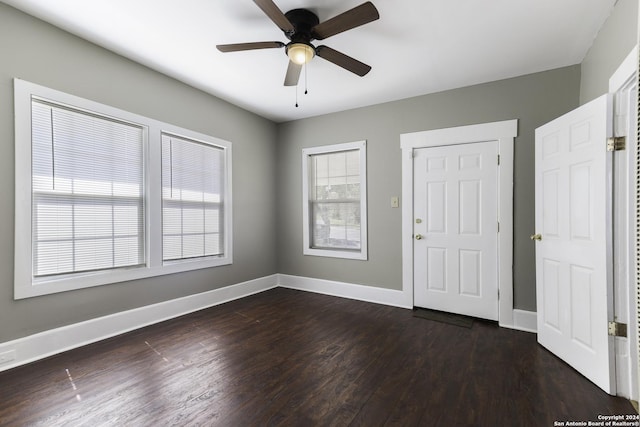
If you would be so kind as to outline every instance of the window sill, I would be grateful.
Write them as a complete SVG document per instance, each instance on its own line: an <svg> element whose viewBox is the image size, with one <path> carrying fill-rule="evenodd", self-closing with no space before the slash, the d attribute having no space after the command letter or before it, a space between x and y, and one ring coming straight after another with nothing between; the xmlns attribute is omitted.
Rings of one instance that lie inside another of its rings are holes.
<svg viewBox="0 0 640 427"><path fill-rule="evenodd" d="M77 273L72 276L43 278L34 281L29 277L21 278L16 275L16 283L14 296L15 300L62 292L141 279L183 272L232 264L232 257L217 257L209 259L187 260L154 267L136 267L125 269L102 270L98 272Z"/></svg>
<svg viewBox="0 0 640 427"><path fill-rule="evenodd" d="M303 252L304 255L326 257L347 259L356 260L361 260L365 261L369 259L368 258L366 250L354 251L340 250L318 249L309 248L305 248Z"/></svg>

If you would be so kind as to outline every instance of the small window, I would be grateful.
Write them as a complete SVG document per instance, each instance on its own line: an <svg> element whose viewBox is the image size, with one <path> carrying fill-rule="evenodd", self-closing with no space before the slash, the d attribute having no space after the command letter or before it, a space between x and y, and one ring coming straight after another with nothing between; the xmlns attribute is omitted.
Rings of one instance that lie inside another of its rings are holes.
<svg viewBox="0 0 640 427"><path fill-rule="evenodd" d="M310 255L367 260L366 175L366 141L349 143L303 149L303 191L304 255Z"/></svg>

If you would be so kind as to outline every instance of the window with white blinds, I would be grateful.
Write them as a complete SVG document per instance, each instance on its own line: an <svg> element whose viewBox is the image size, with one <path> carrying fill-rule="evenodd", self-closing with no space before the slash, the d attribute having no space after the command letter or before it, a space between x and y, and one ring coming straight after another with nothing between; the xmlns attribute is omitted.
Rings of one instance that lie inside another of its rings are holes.
<svg viewBox="0 0 640 427"><path fill-rule="evenodd" d="M32 122L32 227L33 272L35 277L140 265L144 263L144 193L143 168L143 129L138 126L34 99L31 106Z"/></svg>
<svg viewBox="0 0 640 427"><path fill-rule="evenodd" d="M204 268L232 264L232 146L230 142L14 78L15 134L15 184L14 297L18 299Z"/></svg>
<svg viewBox="0 0 640 427"><path fill-rule="evenodd" d="M358 259L367 259L366 224L366 141L303 149L304 210L305 233L304 242L304 254L314 255Z"/></svg>
<svg viewBox="0 0 640 427"><path fill-rule="evenodd" d="M163 261L169 261L210 256L224 256L224 148L167 134L162 134L162 212L163 234Z"/></svg>

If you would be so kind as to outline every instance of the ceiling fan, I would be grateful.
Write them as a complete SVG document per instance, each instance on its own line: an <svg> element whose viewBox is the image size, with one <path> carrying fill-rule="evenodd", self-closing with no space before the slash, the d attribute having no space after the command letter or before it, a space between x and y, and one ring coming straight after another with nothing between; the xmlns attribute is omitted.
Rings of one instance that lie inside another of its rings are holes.
<svg viewBox="0 0 640 427"><path fill-rule="evenodd" d="M360 5L321 23L316 14L306 9L296 9L283 13L272 0L253 0L261 9L284 33L290 42L286 44L279 41L271 41L217 45L217 49L223 52L230 52L259 49L284 48L289 60L288 66L284 82L284 86L293 86L297 85L303 65L307 63L316 55L360 76L364 76L371 70L370 66L329 47L322 45L316 47L310 43L314 40L323 40L329 37L379 19L379 14L372 2L366 2Z"/></svg>

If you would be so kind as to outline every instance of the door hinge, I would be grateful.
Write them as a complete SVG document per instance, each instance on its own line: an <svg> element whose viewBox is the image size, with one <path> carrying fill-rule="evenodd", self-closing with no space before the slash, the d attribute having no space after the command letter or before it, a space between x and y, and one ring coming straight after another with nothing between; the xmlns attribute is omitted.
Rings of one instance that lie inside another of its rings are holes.
<svg viewBox="0 0 640 427"><path fill-rule="evenodd" d="M607 139L607 151L610 152L617 151L621 151L626 149L626 137L622 136L620 137L611 137Z"/></svg>
<svg viewBox="0 0 640 427"><path fill-rule="evenodd" d="M500 230L500 224L501 223L497 222L497 231L499 234Z"/></svg>
<svg viewBox="0 0 640 427"><path fill-rule="evenodd" d="M500 165L500 156L498 153L497 158L497 164Z"/></svg>
<svg viewBox="0 0 640 427"><path fill-rule="evenodd" d="M608 335L618 337L627 337L627 324L616 322L608 322Z"/></svg>

